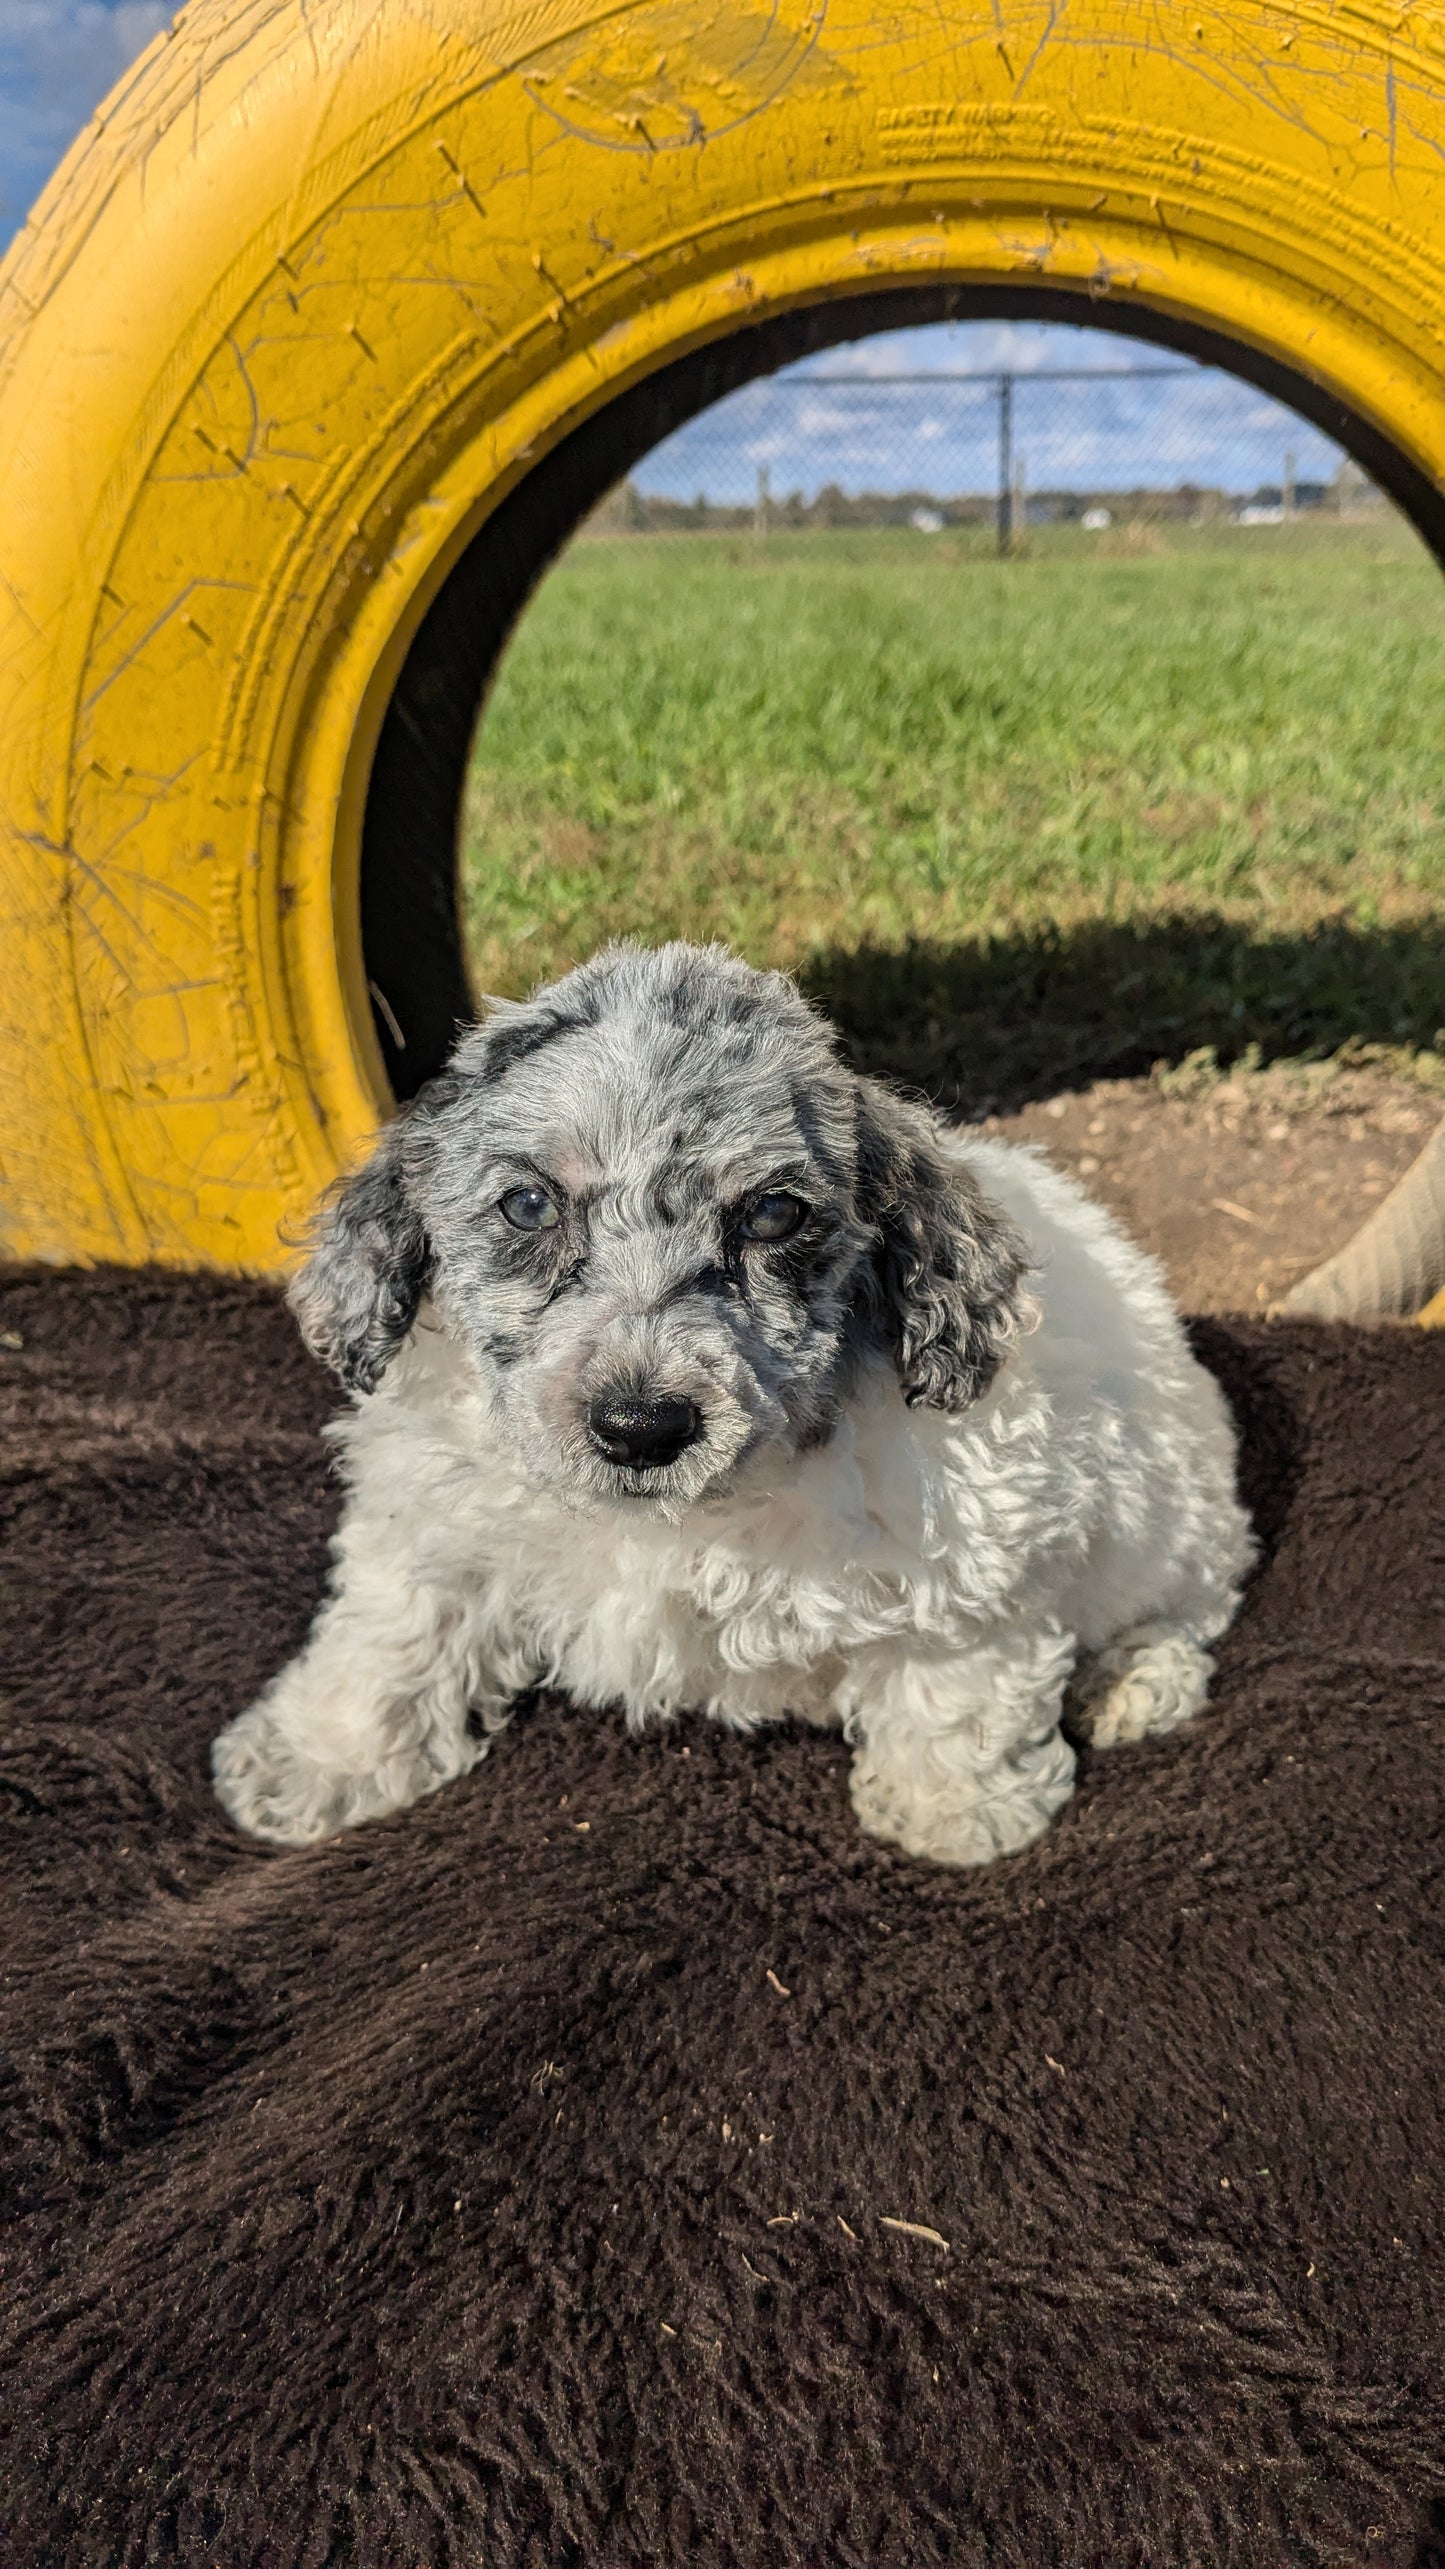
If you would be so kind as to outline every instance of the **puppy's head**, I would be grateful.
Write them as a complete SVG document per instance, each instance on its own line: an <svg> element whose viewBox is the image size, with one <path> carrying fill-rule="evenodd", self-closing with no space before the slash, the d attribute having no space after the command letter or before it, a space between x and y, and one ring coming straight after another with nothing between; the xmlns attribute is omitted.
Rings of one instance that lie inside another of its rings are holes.
<svg viewBox="0 0 1445 2569"><path fill-rule="evenodd" d="M523 1005L502 1004L460 1043L448 1069L385 1132L366 1166L331 1194L291 1298L308 1342L354 1390L373 1390L429 1293L441 1326L468 1349L524 1471L583 1503L653 1504L670 1517L727 1485L762 1448L797 1451L830 1435L860 1364L886 1354L908 1402L960 1410L987 1389L1020 1323L1026 1254L1020 1237L949 1152L931 1115L843 1067L831 1031L782 975L753 970L719 949L613 947Z"/></svg>

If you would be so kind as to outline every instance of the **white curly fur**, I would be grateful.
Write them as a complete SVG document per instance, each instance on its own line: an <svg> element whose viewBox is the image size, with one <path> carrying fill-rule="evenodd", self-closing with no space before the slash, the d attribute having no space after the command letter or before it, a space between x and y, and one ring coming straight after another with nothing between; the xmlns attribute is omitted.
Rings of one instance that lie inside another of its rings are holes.
<svg viewBox="0 0 1445 2569"><path fill-rule="evenodd" d="M1058 1725L1068 1687L1099 1746L1169 1730L1205 1700L1212 1642L1232 1618L1252 1547L1234 1486L1235 1438L1219 1389L1191 1355L1155 1265L1039 1154L954 1134L939 1139L946 1164L1018 1225L1033 1256L1036 1317L981 1394L959 1410L905 1403L894 1356L870 1343L849 1375L830 1427L799 1448L769 1433L689 1502L638 1507L544 1472L500 1405L487 1363L441 1293L423 1302L385 1377L331 1428L348 1490L331 1592L301 1653L215 1743L216 1789L234 1819L260 1837L296 1845L403 1807L466 1772L487 1755L518 1694L542 1682L589 1706L621 1706L634 1726L694 1707L742 1729L790 1715L841 1727L854 1746L851 1794L862 1827L920 1857L971 1865L1028 1845L1070 1798L1075 1758Z"/></svg>

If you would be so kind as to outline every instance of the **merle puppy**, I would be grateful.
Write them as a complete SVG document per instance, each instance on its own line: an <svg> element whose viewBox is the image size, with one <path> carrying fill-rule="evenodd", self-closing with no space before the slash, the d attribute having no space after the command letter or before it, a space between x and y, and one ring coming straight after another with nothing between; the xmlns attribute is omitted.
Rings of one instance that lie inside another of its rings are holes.
<svg viewBox="0 0 1445 2569"><path fill-rule="evenodd" d="M1034 1840L1069 1797L1074 1757L1058 1726L1066 1685L1101 1745L1169 1729L1198 1711L1252 1551L1234 1485L1234 1436L1217 1387L1191 1356L1156 1269L1080 1191L1033 1153L970 1139L841 1063L831 1030L787 981L712 949L616 946L523 1005L498 1004L326 1204L290 1297L307 1340L353 1395L333 1431L349 1491L330 1590L303 1651L214 1744L217 1793L243 1829L291 1845L403 1808L484 1759L519 1693L543 1682L640 1723L694 1707L741 1728L789 1715L841 1726L853 1746L851 1793L861 1826L921 1857L977 1864Z"/></svg>

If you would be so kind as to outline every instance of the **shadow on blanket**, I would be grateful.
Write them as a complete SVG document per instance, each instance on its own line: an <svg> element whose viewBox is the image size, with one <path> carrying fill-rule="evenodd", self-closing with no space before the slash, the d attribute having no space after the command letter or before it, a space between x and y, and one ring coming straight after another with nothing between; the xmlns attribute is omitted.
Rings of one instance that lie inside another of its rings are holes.
<svg viewBox="0 0 1445 2569"><path fill-rule="evenodd" d="M738 1741L696 1723L630 1743L615 1720L539 1705L479 1772L434 1802L315 1853L270 1854L234 1837L206 1789L208 1739L300 1638L321 1581L334 1501L316 1431L330 1397L261 1287L104 1273L10 1279L0 1288L7 1924L5 2559L8 2569L183 2563L231 2569L927 2569L1364 2568L1445 2558L1445 1759L1445 1337L1213 1323L1198 1335L1247 1423L1249 1491L1272 1546L1197 1729L1082 1768L1076 1801L1041 1846L980 1875L931 1872L859 1839L845 1797L842 1745L811 1733Z"/></svg>

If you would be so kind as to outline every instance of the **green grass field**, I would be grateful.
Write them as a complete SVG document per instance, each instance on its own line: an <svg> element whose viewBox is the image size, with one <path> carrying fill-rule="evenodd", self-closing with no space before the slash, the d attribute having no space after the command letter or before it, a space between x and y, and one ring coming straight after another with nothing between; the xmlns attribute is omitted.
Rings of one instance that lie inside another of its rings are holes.
<svg viewBox="0 0 1445 2569"><path fill-rule="evenodd" d="M465 912L478 987L517 994L616 935L722 937L753 959L785 962L840 1016L864 1059L949 1094L1005 1096L1215 1047L1220 1058L1322 1055L1360 1042L1429 1051L1445 1013L1445 580L1394 518L1370 527L1033 534L1027 558L1000 564L964 540L904 534L581 539L541 585L508 650L480 731L464 827Z"/></svg>

